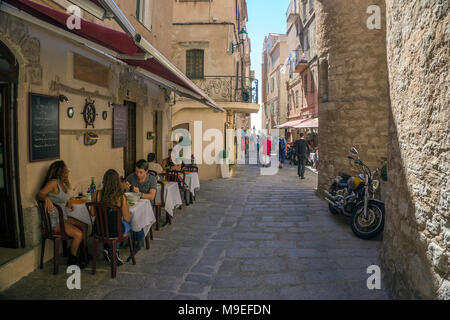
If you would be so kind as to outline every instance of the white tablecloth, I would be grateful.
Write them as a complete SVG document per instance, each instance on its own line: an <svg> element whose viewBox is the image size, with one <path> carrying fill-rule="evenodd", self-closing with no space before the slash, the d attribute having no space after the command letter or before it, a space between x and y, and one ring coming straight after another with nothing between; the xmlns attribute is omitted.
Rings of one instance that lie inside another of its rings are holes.
<svg viewBox="0 0 450 320"><path fill-rule="evenodd" d="M146 236L147 235L151 227L156 221L155 215L151 204L150 200L145 199L141 199L136 202L134 206L130 208L131 220L131 229L136 232L138 232L143 229Z"/></svg>
<svg viewBox="0 0 450 320"><path fill-rule="evenodd" d="M68 216L76 219L87 224L87 225L91 225L91 220L89 217L89 213L86 204L74 204L73 207L74 207L74 211L69 211ZM95 217L91 217L93 222L95 221Z"/></svg>
<svg viewBox="0 0 450 320"><path fill-rule="evenodd" d="M192 172L190 173L186 173L185 178L185 182L189 189L192 194L195 195L195 191L196 189L200 189L200 184L199 177L197 172Z"/></svg>
<svg viewBox="0 0 450 320"><path fill-rule="evenodd" d="M165 210L168 213L173 217L173 210L179 206L183 204L177 182L170 182L164 186ZM157 192L155 198L155 202L160 204L161 200L161 186L158 184Z"/></svg>

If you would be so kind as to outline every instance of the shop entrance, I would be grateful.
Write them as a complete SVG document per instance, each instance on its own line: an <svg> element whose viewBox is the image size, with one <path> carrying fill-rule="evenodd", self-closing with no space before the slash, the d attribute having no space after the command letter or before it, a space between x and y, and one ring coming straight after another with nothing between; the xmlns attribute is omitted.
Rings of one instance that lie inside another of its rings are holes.
<svg viewBox="0 0 450 320"><path fill-rule="evenodd" d="M19 219L18 205L19 197L18 189L17 152L15 148L17 144L16 118L15 112L16 108L15 104L17 92L17 64L13 55L6 46L0 42L0 247L7 248L18 248L20 239L23 247L23 238L19 239L21 233L20 230L21 223Z"/></svg>
<svg viewBox="0 0 450 320"><path fill-rule="evenodd" d="M128 101L124 101L124 105L127 106L128 112L127 141L127 145L124 149L124 167L126 176L130 175L131 173L135 172L136 158L136 103Z"/></svg>

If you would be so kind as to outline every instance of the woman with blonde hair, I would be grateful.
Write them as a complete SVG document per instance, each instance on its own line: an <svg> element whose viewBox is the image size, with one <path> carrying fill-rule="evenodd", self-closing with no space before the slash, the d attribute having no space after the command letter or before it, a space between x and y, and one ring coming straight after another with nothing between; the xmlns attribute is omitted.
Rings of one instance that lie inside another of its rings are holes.
<svg viewBox="0 0 450 320"><path fill-rule="evenodd" d="M38 200L43 201L46 212L49 214L52 227L54 232L60 232L59 219L58 213L54 205L55 204L59 206L63 211L64 221L64 225L67 235L73 238L68 260L68 265L78 265L81 269L86 266L85 262L81 262L77 257L77 253L83 239L83 234L82 229L86 227L83 222L79 221L68 216L69 211L74 209L69 204L70 197L69 192L70 187L69 174L69 170L64 161L57 161L52 163L48 170L40 191L36 196Z"/></svg>
<svg viewBox="0 0 450 320"><path fill-rule="evenodd" d="M103 177L103 186L102 190L96 191L92 200L92 201L97 202L107 203L121 208L123 217L122 223L123 227L123 235L127 234L131 229L130 223L131 217L128 203L124 193L119 174L113 168L106 171ZM117 234L118 227L116 222L117 220L117 212L114 210L108 214L108 228L111 234ZM104 244L104 257L109 263L111 260L111 251L108 244ZM119 256L119 251L117 250L116 262L119 267L124 263ZM95 216L95 211L93 207L90 215ZM120 244L118 242L117 247L118 248Z"/></svg>

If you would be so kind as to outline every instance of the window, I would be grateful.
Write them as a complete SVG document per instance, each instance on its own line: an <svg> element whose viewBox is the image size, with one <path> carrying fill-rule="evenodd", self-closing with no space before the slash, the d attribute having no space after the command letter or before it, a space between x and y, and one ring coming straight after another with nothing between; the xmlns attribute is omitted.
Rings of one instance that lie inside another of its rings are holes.
<svg viewBox="0 0 450 320"><path fill-rule="evenodd" d="M190 78L203 78L204 76L204 50L201 50L195 49L193 50L188 50L186 56L186 75Z"/></svg>
<svg viewBox="0 0 450 320"><path fill-rule="evenodd" d="M147 29L151 30L152 28L152 24L151 20L152 16L152 10L153 0L137 0L136 12L136 16L137 20L143 24Z"/></svg>
<svg viewBox="0 0 450 320"><path fill-rule="evenodd" d="M306 21L307 16L307 12L306 8L307 4L306 0L303 0L303 21Z"/></svg>
<svg viewBox="0 0 450 320"><path fill-rule="evenodd" d="M296 90L296 102L295 107L298 108L299 106L299 92L300 91Z"/></svg>
<svg viewBox="0 0 450 320"><path fill-rule="evenodd" d="M308 76L309 75L305 74L304 79L304 92L307 93L308 91Z"/></svg>
<svg viewBox="0 0 450 320"><path fill-rule="evenodd" d="M309 78L311 78L310 83L311 81L311 92L313 93L315 90L315 84L314 77L313 73L311 73L311 77Z"/></svg>
<svg viewBox="0 0 450 320"><path fill-rule="evenodd" d="M302 21L298 20L296 26L296 35L299 36L301 32L302 28L301 22Z"/></svg>

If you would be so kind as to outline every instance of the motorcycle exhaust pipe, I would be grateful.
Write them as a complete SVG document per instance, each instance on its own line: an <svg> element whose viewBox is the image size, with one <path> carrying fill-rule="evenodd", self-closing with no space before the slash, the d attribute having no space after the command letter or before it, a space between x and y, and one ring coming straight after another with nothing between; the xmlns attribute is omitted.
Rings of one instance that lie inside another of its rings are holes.
<svg viewBox="0 0 450 320"><path fill-rule="evenodd" d="M331 200L329 198L325 198L326 201L336 209L338 209L339 211L339 209L335 203Z"/></svg>
<svg viewBox="0 0 450 320"><path fill-rule="evenodd" d="M335 200L336 198L336 196L334 196L327 191L325 189L324 193L331 199Z"/></svg>

